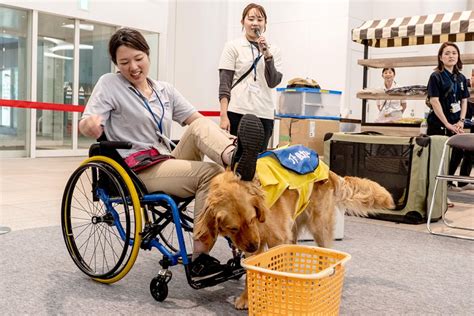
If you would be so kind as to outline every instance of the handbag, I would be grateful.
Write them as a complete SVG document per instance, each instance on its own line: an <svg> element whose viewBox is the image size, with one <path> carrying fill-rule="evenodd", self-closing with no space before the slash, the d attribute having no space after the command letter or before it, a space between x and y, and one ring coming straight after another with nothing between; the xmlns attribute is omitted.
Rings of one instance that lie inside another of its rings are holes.
<svg viewBox="0 0 474 316"><path fill-rule="evenodd" d="M174 159L174 157L170 155L164 155L160 154L158 150L154 148L143 150L134 153L126 157L124 161L131 169L135 172L141 171L154 165L169 159Z"/></svg>

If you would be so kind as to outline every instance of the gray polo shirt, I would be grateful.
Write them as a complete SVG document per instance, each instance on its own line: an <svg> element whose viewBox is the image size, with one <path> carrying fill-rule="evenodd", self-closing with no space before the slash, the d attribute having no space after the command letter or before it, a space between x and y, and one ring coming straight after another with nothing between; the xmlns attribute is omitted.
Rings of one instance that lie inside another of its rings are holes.
<svg viewBox="0 0 474 316"><path fill-rule="evenodd" d="M162 135L169 139L173 120L184 126L185 120L197 111L170 83L152 80L154 91L148 103L154 114L155 120L147 108L144 101L130 83L119 73L110 73L102 76L98 81L86 106L82 119L94 114L102 116L105 135L109 141L130 141L133 145L132 150L119 150L120 154L125 157L137 151L154 147L162 154L170 154L171 150L166 144L168 143ZM161 129L156 125L161 125Z"/></svg>

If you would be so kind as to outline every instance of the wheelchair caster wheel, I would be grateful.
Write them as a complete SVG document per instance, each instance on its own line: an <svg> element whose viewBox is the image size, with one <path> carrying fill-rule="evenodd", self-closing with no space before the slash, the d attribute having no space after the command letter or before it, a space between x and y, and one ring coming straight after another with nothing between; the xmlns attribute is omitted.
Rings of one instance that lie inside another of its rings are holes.
<svg viewBox="0 0 474 316"><path fill-rule="evenodd" d="M163 301L167 298L168 294L168 288L166 280L159 276L152 279L150 283L150 291L153 298L157 301L161 302Z"/></svg>

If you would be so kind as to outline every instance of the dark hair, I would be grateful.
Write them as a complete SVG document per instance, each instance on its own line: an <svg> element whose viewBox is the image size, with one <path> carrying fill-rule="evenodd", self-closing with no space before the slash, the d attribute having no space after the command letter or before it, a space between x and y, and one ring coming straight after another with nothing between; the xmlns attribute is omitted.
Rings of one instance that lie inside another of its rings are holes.
<svg viewBox="0 0 474 316"><path fill-rule="evenodd" d="M451 42L444 42L439 49L438 54L438 65L436 69L440 71L444 71L444 65L442 61L441 62L441 57L443 53L443 51L446 47L451 46L455 48L458 54L458 61L454 67L453 72L455 73L459 73L463 66L463 64L461 60L461 56L460 51L457 45Z"/></svg>
<svg viewBox="0 0 474 316"><path fill-rule="evenodd" d="M382 72L382 76L383 74L386 70L392 70L392 71L394 74L395 76L396 73L394 68L383 68Z"/></svg>
<svg viewBox="0 0 474 316"><path fill-rule="evenodd" d="M251 9L255 9L264 17L265 21L265 27L264 31L265 31L267 22L267 17L266 12L263 6L253 3L249 3L244 9L242 13L242 17L241 21L242 25L245 19Z"/></svg>
<svg viewBox="0 0 474 316"><path fill-rule="evenodd" d="M112 62L117 66L116 53L119 47L123 45L143 52L149 57L150 48L147 42L143 36L139 31L129 28L121 28L114 33L110 39L109 44L109 52Z"/></svg>

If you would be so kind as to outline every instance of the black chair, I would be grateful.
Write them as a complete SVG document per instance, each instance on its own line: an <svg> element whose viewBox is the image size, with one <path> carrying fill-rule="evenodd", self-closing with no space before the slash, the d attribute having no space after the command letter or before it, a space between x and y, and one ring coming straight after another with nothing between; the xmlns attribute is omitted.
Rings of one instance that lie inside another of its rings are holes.
<svg viewBox="0 0 474 316"><path fill-rule="evenodd" d="M448 175L443 163L445 156L451 148L455 148L464 150L474 152L474 134L470 133L471 134L460 134L452 136L446 140L444 147L441 160L438 171L434 188L435 193L439 182L440 181L459 181L469 183L474 183L474 177L468 176L464 176ZM427 229L432 234L457 238L474 240L474 237L457 233L456 230L461 230L474 231L474 227L465 227L452 225L446 221L446 214L449 209L442 213L442 220L447 227L455 229L453 233L436 232L431 229L431 218L435 202L434 204L436 194L433 194L427 218Z"/></svg>

